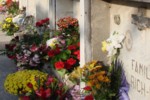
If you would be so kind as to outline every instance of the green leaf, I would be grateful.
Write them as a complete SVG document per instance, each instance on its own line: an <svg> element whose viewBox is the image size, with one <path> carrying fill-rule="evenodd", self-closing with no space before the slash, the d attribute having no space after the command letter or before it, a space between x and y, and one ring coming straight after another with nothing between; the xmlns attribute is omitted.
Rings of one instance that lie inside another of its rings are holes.
<svg viewBox="0 0 150 100"><path fill-rule="evenodd" d="M67 60L68 57L66 53L62 53L61 58L63 60Z"/></svg>
<svg viewBox="0 0 150 100"><path fill-rule="evenodd" d="M60 69L62 70L57 70L57 71L60 76L64 76L66 72L66 69Z"/></svg>
<svg viewBox="0 0 150 100"><path fill-rule="evenodd" d="M71 53L71 51L69 50L65 50L65 53L70 55Z"/></svg>
<svg viewBox="0 0 150 100"><path fill-rule="evenodd" d="M69 45L73 42L72 41L71 39L66 39L67 45Z"/></svg>

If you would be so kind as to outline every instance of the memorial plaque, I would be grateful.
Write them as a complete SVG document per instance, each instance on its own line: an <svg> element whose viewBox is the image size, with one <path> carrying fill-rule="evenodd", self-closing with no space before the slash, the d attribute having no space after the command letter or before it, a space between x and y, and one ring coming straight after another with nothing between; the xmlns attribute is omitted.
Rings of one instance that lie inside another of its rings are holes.
<svg viewBox="0 0 150 100"><path fill-rule="evenodd" d="M139 30L137 25L133 24L132 23L132 17L133 13L134 15L138 14L138 5L133 6L135 7L130 6L126 6L129 4L121 5L115 4L111 4L110 15L110 20L111 18L110 25L110 31L112 32L116 31L118 32L126 35L126 39L124 40L123 47L121 50L120 57L118 57L122 60L124 69L125 70L125 74L130 85L129 95L130 99L131 100L150 100L150 41L149 43L150 35L150 29ZM114 21L114 15L120 15L121 21L120 25L115 24ZM150 14L150 11L147 11L147 14Z"/></svg>

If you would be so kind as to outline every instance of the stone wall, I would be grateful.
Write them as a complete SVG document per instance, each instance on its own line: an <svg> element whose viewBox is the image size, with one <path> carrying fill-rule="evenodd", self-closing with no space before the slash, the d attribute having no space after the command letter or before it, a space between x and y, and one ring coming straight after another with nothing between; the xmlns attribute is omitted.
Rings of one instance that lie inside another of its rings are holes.
<svg viewBox="0 0 150 100"><path fill-rule="evenodd" d="M110 31L110 19L109 21L110 17L109 19L110 11L109 13L110 8L109 7L109 3L99 0L91 0L91 37L92 49L91 47L92 51L92 59L98 60L102 60L106 61L106 54L104 54L101 50L102 44L101 46L101 41L102 41L108 38Z"/></svg>
<svg viewBox="0 0 150 100"><path fill-rule="evenodd" d="M42 0L42 3L41 0L36 0L36 13L37 11L36 15L36 19L39 20L44 19L42 18L47 18L48 17L49 7L49 0Z"/></svg>
<svg viewBox="0 0 150 100"><path fill-rule="evenodd" d="M124 65L124 68L127 79L130 85L130 89L129 94L131 100L150 100L150 55L150 45L149 41L150 35L150 29L148 28L141 30L138 29L141 23L140 21L138 24L138 25L133 24L133 21L132 14L138 15L142 15L143 18L150 18L150 4L146 3L142 3L125 1L117 2L119 1L113 1L115 2L111 2L110 15L110 32L112 32L116 31L122 34L126 34L126 38L123 44L123 48L121 51L120 59L121 59ZM116 19L115 16L118 16L118 19L120 16L120 24L118 25L114 19ZM143 26L146 21L142 22Z"/></svg>

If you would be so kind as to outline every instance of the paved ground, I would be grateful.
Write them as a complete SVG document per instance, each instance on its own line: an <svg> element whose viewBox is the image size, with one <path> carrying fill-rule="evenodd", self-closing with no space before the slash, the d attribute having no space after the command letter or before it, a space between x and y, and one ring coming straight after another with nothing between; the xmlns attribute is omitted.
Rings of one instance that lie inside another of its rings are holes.
<svg viewBox="0 0 150 100"><path fill-rule="evenodd" d="M18 98L16 96L8 94L4 89L3 85L4 83L4 81L7 75L11 73L15 72L16 69L14 68L16 68L14 63L4 55L0 55L0 100L18 100ZM5 44L9 42L12 37L4 35L6 34L0 31L0 50L3 50L5 46ZM3 15L0 15L0 21L2 21Z"/></svg>

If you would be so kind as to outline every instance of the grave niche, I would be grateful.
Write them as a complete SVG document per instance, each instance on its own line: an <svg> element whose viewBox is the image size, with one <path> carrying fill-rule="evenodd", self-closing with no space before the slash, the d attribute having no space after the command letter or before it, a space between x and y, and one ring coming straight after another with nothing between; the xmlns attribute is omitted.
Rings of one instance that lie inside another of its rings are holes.
<svg viewBox="0 0 150 100"><path fill-rule="evenodd" d="M150 35L149 20L150 16L150 3L145 3L147 2L150 2L149 0L131 0L117 1L115 0L110 3L110 32L118 31L116 32L118 32L126 35L126 39L124 41L122 51L121 49L120 59L123 63L126 76L128 81L130 85L129 96L131 100L150 100L150 55L150 45L149 41ZM115 17L116 15L119 16L120 20L120 24L118 25L115 21ZM130 1L139 1L137 2L128 2ZM144 3L140 3L142 2L146 2ZM144 28L141 27L145 26L144 27Z"/></svg>
<svg viewBox="0 0 150 100"><path fill-rule="evenodd" d="M49 0L49 9L48 16L49 16L51 20L50 19L51 23L50 21L51 25L51 27L56 28L56 22L61 18L69 16L74 17L78 19L79 19L80 15L80 0L64 0L66 1L62 0Z"/></svg>

